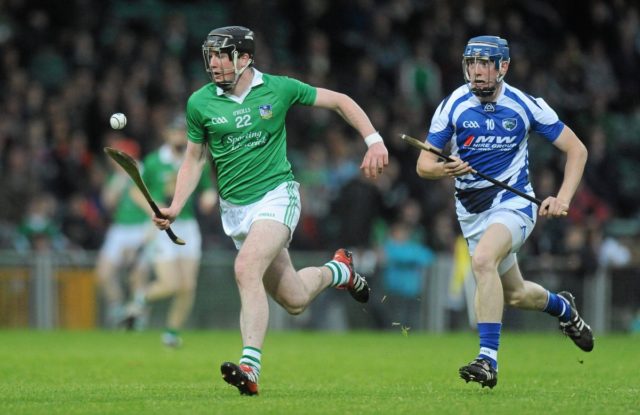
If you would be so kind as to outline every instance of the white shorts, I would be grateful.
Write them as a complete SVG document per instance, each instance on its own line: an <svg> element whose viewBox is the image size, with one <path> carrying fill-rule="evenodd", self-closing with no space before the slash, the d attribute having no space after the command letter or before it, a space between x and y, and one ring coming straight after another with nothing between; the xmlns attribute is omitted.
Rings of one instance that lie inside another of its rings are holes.
<svg viewBox="0 0 640 415"><path fill-rule="evenodd" d="M224 231L233 241L237 249L241 247L254 221L266 219L277 221L288 227L290 231L289 243L299 220L301 207L299 188L299 183L292 181L281 184L258 201L248 205L236 205L224 200L220 199L221 218Z"/></svg>
<svg viewBox="0 0 640 415"><path fill-rule="evenodd" d="M199 260L201 258L202 250L201 234L199 226L195 219L179 219L171 224L171 228L175 234L186 242L185 246L173 243L165 231L156 230L156 234L149 250L153 262L171 261L180 258L186 258Z"/></svg>
<svg viewBox="0 0 640 415"><path fill-rule="evenodd" d="M512 243L510 254L505 257L497 269L501 276L512 267L516 261L516 254L529 236L533 230L537 219L537 207L530 202L526 201L523 204L521 198L513 198L493 208L478 214L468 214L460 215L460 210L458 217L462 232L464 237L467 241L470 255L473 256L475 248L486 230L491 224L500 223L508 228L512 236ZM526 213L518 209L528 209L531 213L531 217Z"/></svg>
<svg viewBox="0 0 640 415"><path fill-rule="evenodd" d="M110 226L106 234L105 239L100 250L100 255L112 262L119 263L122 259L126 257L126 252L135 251L145 244L146 241L150 239L154 228L151 221L147 223L139 224L114 224Z"/></svg>

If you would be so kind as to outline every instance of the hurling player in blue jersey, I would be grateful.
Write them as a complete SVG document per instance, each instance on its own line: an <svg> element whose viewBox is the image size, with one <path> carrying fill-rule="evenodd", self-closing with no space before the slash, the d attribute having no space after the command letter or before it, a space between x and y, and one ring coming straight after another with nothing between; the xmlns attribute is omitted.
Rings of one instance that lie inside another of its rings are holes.
<svg viewBox="0 0 640 415"><path fill-rule="evenodd" d="M561 330L582 350L591 351L593 347L592 331L579 315L572 294L568 292L552 293L535 283L524 280L517 264L516 253L533 230L537 216L560 217L566 214L581 179L588 151L573 131L563 123L543 99L533 97L507 84L504 80L510 61L507 41L497 36L480 36L470 39L464 51L462 63L465 83L442 101L436 110L426 140L439 151L450 145L452 162L441 162L433 153L422 151L417 162L417 175L426 179L454 177L457 216L464 236L468 242L473 272L477 285L475 300L480 346L478 357L458 371L465 381L473 381L492 388L497 384L497 358L504 304L523 309L543 311L559 318ZM535 196L529 180L527 142L531 130L547 140L566 155L563 180L557 195L547 197L538 208L529 201L473 174L472 169L502 181L521 191Z"/></svg>

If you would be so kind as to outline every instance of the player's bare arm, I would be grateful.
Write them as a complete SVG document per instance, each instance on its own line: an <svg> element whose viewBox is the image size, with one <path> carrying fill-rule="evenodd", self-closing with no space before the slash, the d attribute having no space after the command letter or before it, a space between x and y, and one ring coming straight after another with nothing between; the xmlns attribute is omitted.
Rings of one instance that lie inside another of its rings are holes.
<svg viewBox="0 0 640 415"><path fill-rule="evenodd" d="M170 207L160 209L161 213L167 218L163 219L156 217L153 218L154 223L159 229L164 230L172 223L181 211L184 205L196 187L200 178L207 159L205 156L204 145L195 143L188 141L184 156L184 160L178 172L175 193Z"/></svg>
<svg viewBox="0 0 640 415"><path fill-rule="evenodd" d="M471 172L471 168L468 163L455 156L449 156L454 161L450 162L441 162L438 157L438 156L430 152L422 151L418 159L417 166L417 173L421 178L433 180L448 177L455 177L465 175ZM437 149L438 151L442 151L442 149Z"/></svg>
<svg viewBox="0 0 640 415"><path fill-rule="evenodd" d="M555 146L566 154L566 161L564 171L564 179L556 197L547 197L540 206L539 213L542 216L560 217L569 210L570 203L577 189L582 176L587 159L588 152L585 146L571 129L565 125L560 135L554 142Z"/></svg>
<svg viewBox="0 0 640 415"><path fill-rule="evenodd" d="M314 106L330 109L336 112L348 123L358 131L367 142L368 148L360 168L364 173L366 177L375 178L383 172L389 161L387 148L379 135L376 131L369 118L360 106L351 98L347 95L326 89L321 88L317 88L317 96Z"/></svg>

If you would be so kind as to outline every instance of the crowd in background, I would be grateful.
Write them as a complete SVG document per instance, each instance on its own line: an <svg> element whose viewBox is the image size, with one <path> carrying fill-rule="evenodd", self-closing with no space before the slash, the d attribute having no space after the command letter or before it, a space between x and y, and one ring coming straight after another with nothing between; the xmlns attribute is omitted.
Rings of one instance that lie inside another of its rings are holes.
<svg viewBox="0 0 640 415"><path fill-rule="evenodd" d="M296 249L326 249L337 246L363 247L384 246L386 240L406 231L406 226L420 233L410 237L434 251L450 251L458 233L451 182L419 180L414 170L418 152L398 139L401 132L423 139L434 111L440 100L462 83L461 54L468 37L491 33L509 39L512 61L505 81L535 96L543 97L587 145L590 155L583 183L572 204L568 221L549 221L538 227L525 249L533 254L567 255L579 258L576 272L588 270L612 220L623 219L629 224L640 222L640 181L634 179L640 157L640 7L634 2L619 0L584 0L579 14L571 3L537 0L515 1L447 0L262 1L76 0L57 2L28 0L0 0L0 247L6 249L98 249L110 220L99 195L110 171L101 148L123 138L135 140L145 154L160 145L159 121L185 106L189 94L207 82L200 46L209 29L232 24L248 26L256 32L256 67L262 71L293 76L311 84L347 93L364 108L386 141L391 157L390 167L381 180L367 181L358 168L366 144L331 113L297 107L288 116L289 155L302 188L303 214L292 246ZM539 199L557 191L563 162L544 139L530 136L531 177ZM202 217L205 248L231 247L216 217ZM122 132L109 129L109 115L115 112L125 112L129 123Z"/></svg>

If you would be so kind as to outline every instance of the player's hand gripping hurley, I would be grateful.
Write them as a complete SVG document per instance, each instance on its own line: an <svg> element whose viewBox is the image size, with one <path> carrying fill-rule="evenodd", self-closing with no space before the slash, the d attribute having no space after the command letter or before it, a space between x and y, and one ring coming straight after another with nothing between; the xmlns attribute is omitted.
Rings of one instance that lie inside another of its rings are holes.
<svg viewBox="0 0 640 415"><path fill-rule="evenodd" d="M129 155L123 152L110 147L105 147L104 149L105 153L121 166L134 182L145 198L156 216L163 219L165 218L152 198L139 172L136 161ZM165 230L167 234L174 243L180 245L185 245L185 241L174 234L170 227Z"/></svg>
<svg viewBox="0 0 640 415"><path fill-rule="evenodd" d="M472 173L494 184L528 200L540 206L542 201L530 195L512 187L507 184L492 177L486 175L472 168ZM448 162L455 161L433 147L425 143L407 135L401 133L401 138L406 142L416 148L433 153L434 154ZM568 213L563 212L563 216Z"/></svg>

